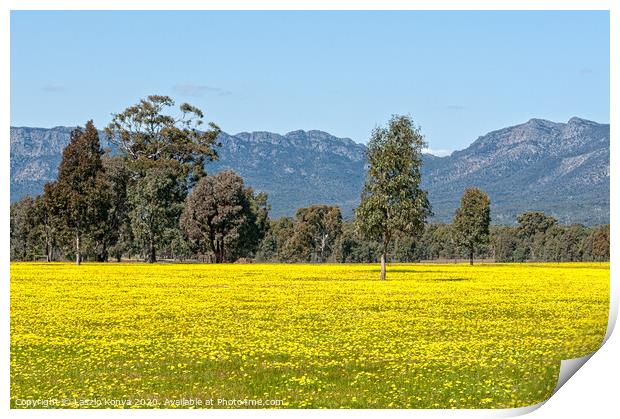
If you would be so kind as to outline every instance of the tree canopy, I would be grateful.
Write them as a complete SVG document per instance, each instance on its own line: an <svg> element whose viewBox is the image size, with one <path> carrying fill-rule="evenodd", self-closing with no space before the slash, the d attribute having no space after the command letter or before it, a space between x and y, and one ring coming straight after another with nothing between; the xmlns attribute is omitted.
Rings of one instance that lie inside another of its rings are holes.
<svg viewBox="0 0 620 419"><path fill-rule="evenodd" d="M148 262L152 263L157 260L157 250L165 246L169 230L174 229L183 210L183 204L187 191L179 176L179 172L175 164L158 164L145 171L143 176L134 181L129 187L129 203L131 208L129 212L133 236L140 251L145 255Z"/></svg>
<svg viewBox="0 0 620 419"><path fill-rule="evenodd" d="M470 264L473 265L476 247L488 242L489 238L490 212L490 199L486 193L477 188L469 188L464 191L461 201L460 206L456 211L453 224L453 229L455 240L459 245L466 248L469 254Z"/></svg>
<svg viewBox="0 0 620 419"><path fill-rule="evenodd" d="M297 226L291 238L291 245L296 248L296 253L300 260L322 262L326 260L331 253L336 238L340 235L342 228L342 216L340 210L337 206L323 205L313 205L309 207L298 209L296 213Z"/></svg>
<svg viewBox="0 0 620 419"><path fill-rule="evenodd" d="M113 119L105 129L106 134L111 142L117 145L127 158L137 166L145 160L157 161L162 160L175 160L184 166L187 174L192 176L192 181L197 181L204 173L204 162L217 159L217 153L214 148L217 144L217 138L221 131L215 123L209 122L206 130L202 131L197 129L203 125L204 114L200 109L187 103L182 103L178 108L178 114L174 115L169 112L175 103L169 96L152 95L119 113L113 115Z"/></svg>
<svg viewBox="0 0 620 419"><path fill-rule="evenodd" d="M181 103L177 112L173 112L175 103L169 96L151 95L115 115L105 130L110 142L116 145L124 157L127 195L127 206L118 201L123 192L116 188L115 217L128 216L130 220L130 230L136 250L144 254L149 262L155 262L157 251L168 247L173 242L178 242L179 236L172 233L179 220L188 191L201 178L206 175L204 168L205 162L217 159L217 138L221 131L217 125L211 122L206 129L201 131L204 115L200 109L187 103ZM118 186L122 183L118 177L109 180ZM127 248L122 239L116 249Z"/></svg>
<svg viewBox="0 0 620 419"><path fill-rule="evenodd" d="M180 220L180 226L190 241L191 245L199 252L205 254L212 251L216 263L233 260L239 254L241 249L255 252L264 234L267 223L266 196L262 194L255 196L251 188L246 188L241 177L231 171L224 171L215 175L203 177L195 186L187 198L184 210Z"/></svg>
<svg viewBox="0 0 620 419"><path fill-rule="evenodd" d="M414 238L422 233L426 218L432 214L426 191L420 188L421 179L422 151L426 144L419 128L414 126L412 117L395 115L390 119L387 128L379 127L374 130L367 147L368 171L361 197L361 202L356 211L357 230L365 237L379 242L381 246L381 279L385 279L385 262L388 246L395 236L403 234Z"/></svg>
<svg viewBox="0 0 620 419"><path fill-rule="evenodd" d="M91 120L86 123L85 130L77 128L72 132L69 144L64 148L58 172L55 195L57 212L61 219L64 227L71 232L75 240L75 252L76 264L81 264L82 239L85 234L93 232L106 220L109 202L107 198L103 167L101 159L103 152L101 148L98 133Z"/></svg>

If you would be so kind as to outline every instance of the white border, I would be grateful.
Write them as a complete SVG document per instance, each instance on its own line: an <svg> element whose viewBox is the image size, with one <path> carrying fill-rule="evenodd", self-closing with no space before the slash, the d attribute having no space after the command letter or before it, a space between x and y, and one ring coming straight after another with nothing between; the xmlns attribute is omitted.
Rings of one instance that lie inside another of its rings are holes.
<svg viewBox="0 0 620 419"><path fill-rule="evenodd" d="M2 371L0 409L15 417L73 417L77 415L100 416L114 414L110 411L64 410L60 411L44 410L38 411L8 410L10 396L9 353L9 199L10 167L9 163L10 91L10 10L186 10L343 10L347 9L380 10L385 9L408 10L610 10L611 28L610 110L611 142L611 219L617 214L618 199L615 164L619 163L617 142L620 119L618 75L620 71L620 37L619 28L620 2L612 0L469 0L411 0L355 1L333 0L298 1L266 0L261 1L237 0L224 1L160 0L143 1L137 0L92 0L87 2L74 0L42 1L25 1L5 0L3 4L0 34L2 56L7 59L1 67L3 100L0 105L3 139L0 145L5 164L0 167L4 184L2 189L4 198L0 204L3 220L0 235L3 245L0 260L1 268L5 275L2 284L3 303L0 308L2 315ZM610 417L612 412L618 412L617 386L620 370L618 356L620 345L619 337L610 334L617 316L620 284L616 265L613 261L611 269L612 302L606 343L578 373L541 408L531 413L532 417ZM327 416L336 417L355 415L369 416L378 414L393 417L442 417L448 415L462 417L496 417L518 412L491 410L403 410L326 411L275 410L193 411L182 410L179 414L190 416L207 414L212 417L228 417L232 415L246 417L287 417L292 414L301 417ZM115 414L126 415L130 414L142 417L169 416L172 411L120 411ZM618 260L619 226L612 222L612 261Z"/></svg>
<svg viewBox="0 0 620 419"><path fill-rule="evenodd" d="M62 0L51 2L44 0L9 0L5 2L10 10L140 10L144 9L155 10L610 10L613 0L506 0L502 1L492 0L407 0L385 0L381 1L371 0L317 0L313 1L305 0L299 0L294 2L283 0L264 0L259 2L250 0L207 1L189 0L128 0L124 1L114 0L93 0L86 2L75 0Z"/></svg>

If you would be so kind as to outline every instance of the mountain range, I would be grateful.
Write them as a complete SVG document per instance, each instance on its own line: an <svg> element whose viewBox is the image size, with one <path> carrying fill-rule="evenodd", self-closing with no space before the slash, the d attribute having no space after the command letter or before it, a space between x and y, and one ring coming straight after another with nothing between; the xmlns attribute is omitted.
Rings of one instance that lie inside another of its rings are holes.
<svg viewBox="0 0 620 419"><path fill-rule="evenodd" d="M517 215L525 211L540 210L554 216L562 223L600 224L609 222L610 162L610 126L574 117L564 124L540 119L532 119L522 124L493 131L477 139L468 147L444 157L423 154L422 185L428 191L434 214L433 221L450 222L465 187L478 187L488 192L492 202L492 221L497 224L514 224ZM358 203L365 176L365 146L346 138L339 138L318 130L304 131L299 130L283 135L267 132L244 132L233 135L222 133L220 137L219 160L206 164L207 172L212 173L226 169L234 169L253 189L268 192L272 218L294 215L297 208L317 203L336 204L342 208L345 217L350 217ZM71 127L42 128L10 127L11 201L41 193L44 184L55 178L63 148L68 143ZM102 147L111 147L103 138Z"/></svg>

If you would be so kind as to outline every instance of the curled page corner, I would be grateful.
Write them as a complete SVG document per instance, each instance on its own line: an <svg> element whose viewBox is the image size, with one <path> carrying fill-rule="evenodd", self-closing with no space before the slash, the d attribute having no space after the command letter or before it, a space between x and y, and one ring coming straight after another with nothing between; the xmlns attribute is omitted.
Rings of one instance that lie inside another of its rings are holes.
<svg viewBox="0 0 620 419"><path fill-rule="evenodd" d="M610 293L609 314L607 328L605 336L603 342L601 346L608 340L612 333L615 327L616 322L618 317L618 311L620 303L620 294L616 289L616 284L612 281L610 284ZM614 269L609 272L615 272L615 269L611 268Z"/></svg>
<svg viewBox="0 0 620 419"><path fill-rule="evenodd" d="M534 411L546 403L547 399L543 401L532 405L521 407L515 408L501 409L497 409L494 413L493 417L514 417L524 415L530 413Z"/></svg>
<svg viewBox="0 0 620 419"><path fill-rule="evenodd" d="M560 369L557 385L553 391L552 395L556 393L582 366L593 356L595 352L593 352L583 357L565 360L561 360Z"/></svg>
<svg viewBox="0 0 620 419"><path fill-rule="evenodd" d="M546 403L579 369L593 356L595 352L593 352L585 356L578 358L565 360L561 360L560 367L560 371L558 377L558 381L550 397L543 401L533 405L516 408L504 409L497 409L495 417L514 417L524 415L534 411Z"/></svg>

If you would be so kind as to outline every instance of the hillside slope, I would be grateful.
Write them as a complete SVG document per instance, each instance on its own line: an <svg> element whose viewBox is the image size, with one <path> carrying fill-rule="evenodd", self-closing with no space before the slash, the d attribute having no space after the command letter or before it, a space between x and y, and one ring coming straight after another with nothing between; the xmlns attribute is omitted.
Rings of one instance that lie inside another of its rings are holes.
<svg viewBox="0 0 620 419"><path fill-rule="evenodd" d="M609 222L609 125L572 117L567 123L557 123L535 118L523 124L494 131L480 137L465 149L444 157L425 155L422 173L423 185L428 190L436 221L450 221L464 188L474 186L484 189L492 198L492 217L494 223L512 224L519 213L528 210L541 210L553 215L566 223L596 224ZM226 169L235 169L254 189L268 192L272 218L294 214L297 208L315 203L327 203L340 205L345 216L350 216L358 203L365 174L365 146L344 138L338 138L321 131L295 131L282 135L266 132L258 132L221 135L220 159L205 166L209 174ZM55 178L63 147L67 144L71 128L64 127L43 128L11 127L11 202L27 195L39 195L45 183ZM103 147L110 147L104 140Z"/></svg>

